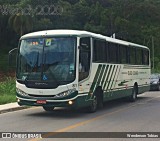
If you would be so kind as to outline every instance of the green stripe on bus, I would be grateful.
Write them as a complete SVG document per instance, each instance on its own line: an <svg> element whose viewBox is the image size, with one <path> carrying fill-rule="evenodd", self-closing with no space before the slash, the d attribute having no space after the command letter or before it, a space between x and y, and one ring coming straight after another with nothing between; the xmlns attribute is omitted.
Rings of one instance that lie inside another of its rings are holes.
<svg viewBox="0 0 160 141"><path fill-rule="evenodd" d="M112 65L109 66L109 70L107 74L107 75L104 86L104 90L107 90L105 89L108 82L109 75L111 71L112 67Z"/></svg>
<svg viewBox="0 0 160 141"><path fill-rule="evenodd" d="M98 87L101 81L102 77L103 74L106 66L104 65L103 65L100 73L95 87L94 86L94 90Z"/></svg>
<svg viewBox="0 0 160 141"><path fill-rule="evenodd" d="M115 69L115 65L114 64L113 69L111 73L110 79L109 79L106 91L108 90L111 83L111 78L112 80L113 75L112 75Z"/></svg>
<svg viewBox="0 0 160 141"><path fill-rule="evenodd" d="M112 80L114 76L115 70L115 65L113 65L113 69L109 79L109 84L108 82L107 90L111 90L110 89L112 83Z"/></svg>
<svg viewBox="0 0 160 141"><path fill-rule="evenodd" d="M101 83L102 89L104 89L103 86L105 84L105 80L109 66L110 65L107 65L105 71L101 82L103 83Z"/></svg>
<svg viewBox="0 0 160 141"><path fill-rule="evenodd" d="M121 68L121 64L118 71L118 73L116 78L116 82L117 81ZM115 81L114 87L115 89L116 83Z"/></svg>
<svg viewBox="0 0 160 141"><path fill-rule="evenodd" d="M93 90L96 84L96 82L98 78L100 71L102 67L102 65L99 65L96 73L91 86L89 93L93 92Z"/></svg>
<svg viewBox="0 0 160 141"><path fill-rule="evenodd" d="M115 83L115 79L117 72L118 68L118 64L116 67L116 68L113 78L111 81L111 87L108 89L112 89L113 83Z"/></svg>

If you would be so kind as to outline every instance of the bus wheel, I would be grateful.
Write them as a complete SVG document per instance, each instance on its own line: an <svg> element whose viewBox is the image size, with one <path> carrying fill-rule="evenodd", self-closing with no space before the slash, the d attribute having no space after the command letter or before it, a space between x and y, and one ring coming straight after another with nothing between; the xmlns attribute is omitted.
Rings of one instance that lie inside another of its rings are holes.
<svg viewBox="0 0 160 141"><path fill-rule="evenodd" d="M43 109L46 111L53 111L54 109L54 107L47 106L43 106Z"/></svg>
<svg viewBox="0 0 160 141"><path fill-rule="evenodd" d="M97 107L101 109L103 108L103 90L102 89L98 89L97 92Z"/></svg>
<svg viewBox="0 0 160 141"><path fill-rule="evenodd" d="M129 99L131 102L135 102L137 98L137 89L135 85L132 91L132 94L129 98Z"/></svg>
<svg viewBox="0 0 160 141"><path fill-rule="evenodd" d="M158 88L157 90L160 91L160 85L159 83Z"/></svg>
<svg viewBox="0 0 160 141"><path fill-rule="evenodd" d="M91 105L89 107L89 112L94 113L92 112L96 112L97 108L97 97L94 95Z"/></svg>

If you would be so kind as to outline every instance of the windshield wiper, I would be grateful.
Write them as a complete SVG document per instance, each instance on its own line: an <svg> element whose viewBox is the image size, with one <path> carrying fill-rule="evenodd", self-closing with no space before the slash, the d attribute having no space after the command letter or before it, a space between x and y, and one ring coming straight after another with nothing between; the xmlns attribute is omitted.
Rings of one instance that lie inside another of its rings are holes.
<svg viewBox="0 0 160 141"><path fill-rule="evenodd" d="M53 72L52 72L50 67L55 67L59 64L59 61L57 61L51 64L51 65L48 69L49 74L50 74L57 84L58 86L59 84L59 82L55 76Z"/></svg>
<svg viewBox="0 0 160 141"><path fill-rule="evenodd" d="M29 80L29 78L31 75L33 71L33 70L36 66L36 64L38 68L38 64L39 60L38 61L39 57L39 53L38 51L37 58L37 59L35 63L28 74L27 75L25 81L26 82L28 78Z"/></svg>
<svg viewBox="0 0 160 141"><path fill-rule="evenodd" d="M43 79L43 78L45 75L44 68L45 70L46 64L46 54L44 54L44 62L42 66L41 79L42 81ZM51 75L57 86L59 85L59 83L52 71L50 69L50 67L47 69L50 75ZM53 63L52 62L51 66L55 66L54 67L58 65L59 63L59 61L57 61Z"/></svg>

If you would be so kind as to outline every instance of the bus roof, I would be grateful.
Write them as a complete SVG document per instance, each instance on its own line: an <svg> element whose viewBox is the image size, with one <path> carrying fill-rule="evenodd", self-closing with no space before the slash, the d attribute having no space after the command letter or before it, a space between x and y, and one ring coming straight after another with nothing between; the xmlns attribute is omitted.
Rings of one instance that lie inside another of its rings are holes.
<svg viewBox="0 0 160 141"><path fill-rule="evenodd" d="M86 31L74 30L61 29L57 29L55 30L49 30L41 31L30 33L27 34L22 36L21 39L34 37L45 36L54 36L52 35L57 36L63 35L66 36L89 36L102 39L106 40L106 41L114 43L128 46L132 46L144 48L148 49L148 47L141 45L125 41L109 37L101 35L102 34L98 34Z"/></svg>

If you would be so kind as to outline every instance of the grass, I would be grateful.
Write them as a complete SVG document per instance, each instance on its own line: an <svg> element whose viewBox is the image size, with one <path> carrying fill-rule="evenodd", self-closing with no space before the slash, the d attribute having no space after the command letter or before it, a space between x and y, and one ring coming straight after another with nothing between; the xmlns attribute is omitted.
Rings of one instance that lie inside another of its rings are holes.
<svg viewBox="0 0 160 141"><path fill-rule="evenodd" d="M10 77L8 77L4 80L6 81L0 82L0 105L13 102L16 102L16 86L15 79Z"/></svg>
<svg viewBox="0 0 160 141"><path fill-rule="evenodd" d="M0 105L13 102L16 102L16 87L15 78L13 78L15 75L14 71L12 71L14 70L9 68L8 59L8 54L9 50L12 50L7 46L2 46L2 43L0 46L1 51L0 52ZM10 76L12 77L7 77Z"/></svg>

